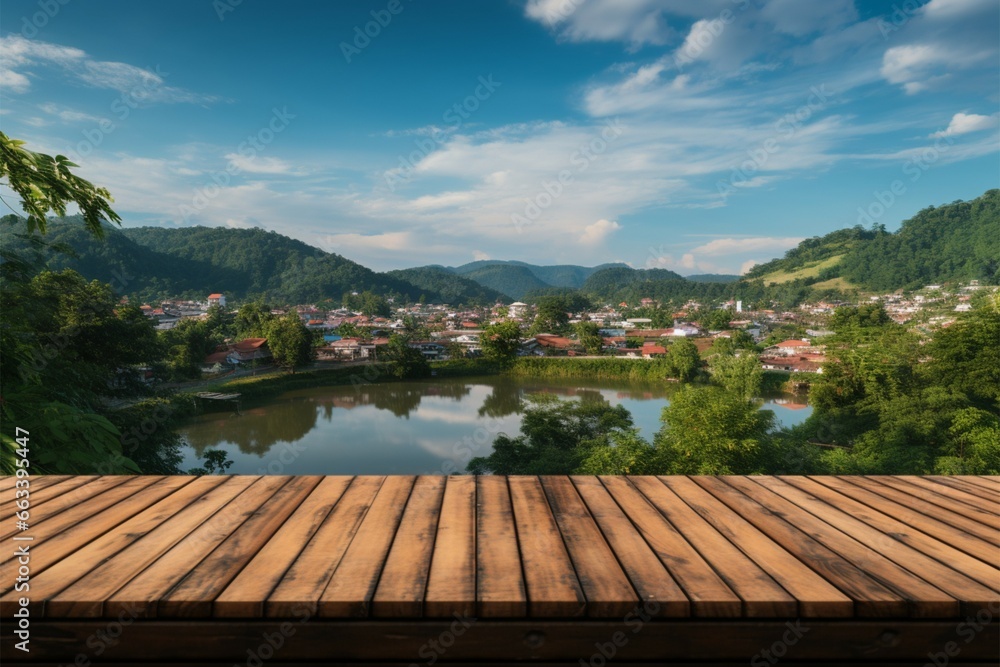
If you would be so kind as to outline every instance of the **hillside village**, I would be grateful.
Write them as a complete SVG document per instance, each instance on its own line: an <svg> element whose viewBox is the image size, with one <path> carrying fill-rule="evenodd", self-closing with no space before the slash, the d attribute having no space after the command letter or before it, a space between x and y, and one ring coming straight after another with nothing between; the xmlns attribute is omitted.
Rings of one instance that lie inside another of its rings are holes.
<svg viewBox="0 0 1000 667"><path fill-rule="evenodd" d="M747 333L759 347L762 370L790 373L822 373L825 360L823 338L833 333L824 327L838 306L880 303L892 319L926 334L952 323L957 314L971 310L973 296L981 290L997 290L974 281L950 285L928 285L916 291L869 295L857 302L823 301L802 304L793 310L747 309L740 300L711 304L690 300L680 309L666 314L655 300L644 296L636 305L623 302L565 314L567 326L592 321L599 327L602 356L652 359L666 355L672 341L689 339L705 357L719 338L731 338L737 330ZM511 319L519 323L524 333L519 352L520 356L579 357L589 354L570 326L561 332L535 331L538 306L518 301L507 305L456 309L448 305L416 304L392 307L389 316L371 315L345 307L326 309L308 304L270 310L276 317L295 312L306 329L314 333L316 364L377 361L393 334L416 327L421 336L409 336L409 344L430 360L480 356L482 327ZM214 376L236 368L268 366L271 357L266 338L257 337L228 341L203 358L201 372ZM156 330L168 331L185 319L206 319L212 307L235 313L224 293L212 293L203 300L165 300L155 306L144 303L140 308L155 324ZM714 328L702 325L715 312L712 321L719 323L719 310L732 314L727 326ZM651 312L672 320L672 327L654 327L652 317L635 317L636 312L647 315Z"/></svg>

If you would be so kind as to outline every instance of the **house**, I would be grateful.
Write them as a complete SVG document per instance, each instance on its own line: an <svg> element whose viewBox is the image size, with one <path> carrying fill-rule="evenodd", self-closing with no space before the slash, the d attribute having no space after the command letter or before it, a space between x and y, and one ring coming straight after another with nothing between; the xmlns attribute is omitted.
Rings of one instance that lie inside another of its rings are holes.
<svg viewBox="0 0 1000 667"><path fill-rule="evenodd" d="M228 361L227 357L229 352L223 345L218 348L213 352L205 357L201 364L201 371L204 373L218 372Z"/></svg>
<svg viewBox="0 0 1000 667"><path fill-rule="evenodd" d="M389 339L384 337L378 337L366 342L359 343L360 356L363 359L377 360L380 352L389 345Z"/></svg>
<svg viewBox="0 0 1000 667"><path fill-rule="evenodd" d="M776 354L787 356L797 355L805 351L812 347L811 341L802 339L789 339L778 343L773 347Z"/></svg>
<svg viewBox="0 0 1000 667"><path fill-rule="evenodd" d="M658 344L647 342L641 347L641 353L644 358L651 358L660 356L664 356L667 352L667 348Z"/></svg>
<svg viewBox="0 0 1000 667"><path fill-rule="evenodd" d="M253 361L270 359L272 355L268 347L266 338L247 338L231 346L227 358L230 363L236 364L253 362Z"/></svg>
<svg viewBox="0 0 1000 667"><path fill-rule="evenodd" d="M218 293L214 293L209 295L207 300L209 307L213 306L226 307L226 298L224 294Z"/></svg>
<svg viewBox="0 0 1000 667"><path fill-rule="evenodd" d="M525 303L517 301L509 305L508 312L510 317L520 319L526 317L528 314L529 306Z"/></svg>

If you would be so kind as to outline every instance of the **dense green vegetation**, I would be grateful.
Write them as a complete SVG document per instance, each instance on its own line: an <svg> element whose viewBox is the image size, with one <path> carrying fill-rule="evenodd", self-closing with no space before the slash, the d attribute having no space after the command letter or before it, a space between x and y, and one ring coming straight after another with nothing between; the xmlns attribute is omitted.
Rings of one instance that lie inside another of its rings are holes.
<svg viewBox="0 0 1000 667"><path fill-rule="evenodd" d="M461 275L466 278L472 280L486 287L506 295L512 299L521 300L528 292L551 287L539 278L528 267L511 264L487 264L487 265L467 271Z"/></svg>
<svg viewBox="0 0 1000 667"><path fill-rule="evenodd" d="M457 274L441 267L428 266L408 269L389 271L386 275L405 281L424 291L421 295L424 302L436 302L452 304L489 305L499 302L509 302L511 299L501 292L481 284L472 279Z"/></svg>
<svg viewBox="0 0 1000 667"><path fill-rule="evenodd" d="M911 288L958 279L977 279L986 284L1000 284L1000 190L992 190L977 199L967 202L958 201L944 206L926 208L904 223L899 231L893 234L880 233L868 242L860 245L843 259L837 270L826 276L840 275L852 282L873 290L887 291L902 288Z"/></svg>
<svg viewBox="0 0 1000 667"><path fill-rule="evenodd" d="M114 285L116 291L143 301L177 297L203 299L210 292L224 292L232 299L264 298L281 303L311 303L330 301L339 306L350 292L368 292L405 301L423 300L433 303L492 303L497 294L469 280L461 279L441 283L441 292L426 275L417 275L421 284L415 284L398 275L377 273L354 262L281 235L259 229L232 229L197 227L178 229L143 227L120 230L105 224L99 239L86 228L79 216L48 220L47 245L34 250L29 239L18 236L25 222L12 214L0 220L0 244L18 254L35 253L50 269L73 269L88 278Z"/></svg>

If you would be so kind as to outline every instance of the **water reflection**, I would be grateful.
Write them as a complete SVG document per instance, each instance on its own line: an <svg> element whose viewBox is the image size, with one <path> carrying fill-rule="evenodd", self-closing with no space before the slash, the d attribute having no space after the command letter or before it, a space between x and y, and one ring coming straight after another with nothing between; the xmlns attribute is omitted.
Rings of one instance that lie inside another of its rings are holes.
<svg viewBox="0 0 1000 667"><path fill-rule="evenodd" d="M230 472L248 474L413 474L462 471L470 457L488 454L493 440L499 432L517 434L528 395L549 394L571 399L621 404L632 413L635 424L648 439L660 428L660 413L677 387L673 384L596 382L485 377L294 390L264 404L245 407L242 417L218 413L198 416L180 430L182 437L191 445L183 450L185 468L197 466L199 456L208 448L224 448L235 463ZM811 408L792 396L768 401L765 407L773 409L782 425L801 423L811 412Z"/></svg>

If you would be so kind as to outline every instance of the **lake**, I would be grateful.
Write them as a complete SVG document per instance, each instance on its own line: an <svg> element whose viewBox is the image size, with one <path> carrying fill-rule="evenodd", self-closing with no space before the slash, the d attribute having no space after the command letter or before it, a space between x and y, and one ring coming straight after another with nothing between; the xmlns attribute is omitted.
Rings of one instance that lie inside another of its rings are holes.
<svg viewBox="0 0 1000 667"><path fill-rule="evenodd" d="M462 472L469 458L488 454L497 433L518 434L526 395L549 392L562 398L603 400L626 407L643 436L650 440L660 426L660 412L677 386L607 381L539 380L490 376L314 388L287 392L268 401L243 407L242 415L217 412L197 416L177 430L190 445L182 447L183 470L200 465L199 456L208 448L224 449L234 462L229 472L237 474L422 474ZM813 411L803 397L787 395L766 399L765 407L774 411L780 424L788 427L803 422Z"/></svg>

